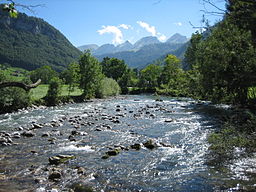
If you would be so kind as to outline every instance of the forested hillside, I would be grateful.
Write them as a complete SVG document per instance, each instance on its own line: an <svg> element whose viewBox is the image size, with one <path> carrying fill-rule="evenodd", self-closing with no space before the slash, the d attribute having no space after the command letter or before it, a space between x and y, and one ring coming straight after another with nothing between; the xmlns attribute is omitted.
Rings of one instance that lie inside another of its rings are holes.
<svg viewBox="0 0 256 192"><path fill-rule="evenodd" d="M7 13L0 11L0 63L6 63L14 67L21 67L25 69L32 70L44 65L48 65L59 71L63 69L71 62L78 59L81 53L77 48L76 48L56 29L43 20L35 17L30 17L25 14L20 13L18 18L11 18Z"/></svg>

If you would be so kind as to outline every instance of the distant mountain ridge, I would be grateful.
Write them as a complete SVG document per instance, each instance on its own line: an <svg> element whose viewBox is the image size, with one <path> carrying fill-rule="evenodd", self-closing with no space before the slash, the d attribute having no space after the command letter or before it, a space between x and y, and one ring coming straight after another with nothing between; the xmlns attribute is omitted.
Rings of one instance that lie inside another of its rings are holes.
<svg viewBox="0 0 256 192"><path fill-rule="evenodd" d="M139 40L133 44L132 44L128 41L126 41L123 43L116 46L112 44L104 44L101 46L100 46L93 44L86 45L80 46L77 48L81 51L85 51L86 49L90 49L93 55L111 54L114 53L126 51L137 51L145 46L155 44L163 44L167 43L174 44L181 44L186 43L189 39L185 36L183 36L178 33L177 33L172 36L165 42L163 43L159 41L157 37L151 36L144 37Z"/></svg>
<svg viewBox="0 0 256 192"><path fill-rule="evenodd" d="M56 29L42 19L34 17L30 17L23 13L19 13L18 18L10 18L8 14L1 11L0 14L0 63L2 64L6 63L14 67L20 67L29 70L35 69L44 65L48 65L59 71L63 70L68 64L78 59L82 53L67 40L67 38Z"/></svg>
<svg viewBox="0 0 256 192"><path fill-rule="evenodd" d="M152 36L144 37L136 42L135 44L132 44L128 41L125 42L116 46L112 44L105 44L97 48L98 49L91 50L93 55L101 61L104 57L114 57L123 60L127 63L129 67L141 69L147 65L154 62L156 60L164 57L168 54L173 54L182 59L184 55L186 48L185 44L188 42L188 38L177 33L172 36L164 43L160 42L157 38ZM83 48L79 50L84 51Z"/></svg>

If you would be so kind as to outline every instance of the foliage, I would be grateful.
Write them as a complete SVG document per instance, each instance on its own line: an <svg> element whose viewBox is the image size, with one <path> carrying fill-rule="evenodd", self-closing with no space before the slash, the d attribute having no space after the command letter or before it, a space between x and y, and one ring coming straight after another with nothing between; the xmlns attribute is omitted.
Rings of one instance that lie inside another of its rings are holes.
<svg viewBox="0 0 256 192"><path fill-rule="evenodd" d="M129 92L128 88L130 87L134 87L138 84L138 80L139 81L137 76L136 71L129 68L126 71L119 80L118 83L121 88L121 92L124 94L127 94Z"/></svg>
<svg viewBox="0 0 256 192"><path fill-rule="evenodd" d="M79 61L80 72L81 76L80 81L80 88L83 89L83 97L89 99L95 97L96 91L100 85L100 83L103 77L101 66L99 62L96 58L91 55L90 51L86 51L81 57Z"/></svg>
<svg viewBox="0 0 256 192"><path fill-rule="evenodd" d="M199 43L201 42L202 38L202 34L201 34L197 32L194 35L193 33L189 43L189 46L186 51L185 54L184 62L188 64L188 68L191 69L196 66L196 58L198 53L199 47Z"/></svg>
<svg viewBox="0 0 256 192"><path fill-rule="evenodd" d="M49 84L51 79L58 76L57 72L52 69L52 67L46 65L44 66L43 66L35 70L30 73L30 78L32 82L36 82L39 79L41 79L42 83L45 84Z"/></svg>
<svg viewBox="0 0 256 192"><path fill-rule="evenodd" d="M255 48L256 44L256 30L255 26L256 22L256 1L254 0L227 0L227 16L231 23L238 26L238 27L247 31L250 31L252 35L252 40Z"/></svg>
<svg viewBox="0 0 256 192"><path fill-rule="evenodd" d="M62 72L61 74L62 78L66 81L64 82L69 85L69 92L73 91L75 88L76 87L79 85L79 81L81 77L80 78L80 73L79 64L75 62L73 62L69 64L67 69Z"/></svg>
<svg viewBox="0 0 256 192"><path fill-rule="evenodd" d="M127 70L127 66L124 61L125 60L120 60L116 58L113 58L105 57L101 63L102 69L103 74L107 77L112 78L117 81L122 77Z"/></svg>
<svg viewBox="0 0 256 192"><path fill-rule="evenodd" d="M18 14L18 13L15 7L15 3L13 2L10 3L2 5L2 10L8 12L10 17L15 18L17 18Z"/></svg>
<svg viewBox="0 0 256 192"><path fill-rule="evenodd" d="M153 88L158 87L158 81L162 71L161 67L157 65L151 64L147 66L147 67L140 71L140 79L139 86L145 88Z"/></svg>
<svg viewBox="0 0 256 192"><path fill-rule="evenodd" d="M20 12L18 18L10 18L8 14L4 12L0 11L0 63L7 63L14 67L20 67L29 70L33 70L37 68L42 66L47 65L51 66L54 70L60 71L64 69L69 63L74 61L80 57L81 52L76 48L57 30L46 22L41 19L33 17L30 17Z"/></svg>
<svg viewBox="0 0 256 192"><path fill-rule="evenodd" d="M20 88L10 87L11 88L6 87L8 88L1 88L0 91L0 113L3 113L15 111L19 109L28 107L31 103L29 94L27 92ZM0 82L9 81L8 77L1 71L0 74Z"/></svg>
<svg viewBox="0 0 256 192"><path fill-rule="evenodd" d="M104 98L110 96L114 96L119 95L121 90L119 85L118 84L114 79L105 77L106 78L102 79L98 88L96 91L96 97L99 98Z"/></svg>
<svg viewBox="0 0 256 192"><path fill-rule="evenodd" d="M225 20L224 22L220 23L217 28L213 30L211 36L204 41L202 41L197 60L199 65L199 70L202 75L201 82L204 94L208 98L216 102L227 101L234 103L239 103L243 104L247 103L248 98L247 95L249 87L255 85L256 59L255 57L256 51L252 45L250 32L245 31L232 24Z"/></svg>
<svg viewBox="0 0 256 192"><path fill-rule="evenodd" d="M49 88L47 94L45 98L46 104L50 106L55 105L57 105L60 101L61 90L62 82L58 77L54 77L50 80L49 84Z"/></svg>

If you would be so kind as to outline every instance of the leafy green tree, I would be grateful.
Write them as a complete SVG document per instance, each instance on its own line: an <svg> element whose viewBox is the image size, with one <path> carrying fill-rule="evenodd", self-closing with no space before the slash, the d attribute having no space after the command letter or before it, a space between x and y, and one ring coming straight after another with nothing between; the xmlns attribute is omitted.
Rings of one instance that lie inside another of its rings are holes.
<svg viewBox="0 0 256 192"><path fill-rule="evenodd" d="M62 82L58 77L54 77L50 80L49 84L49 88L46 96L45 99L46 102L48 106L57 105L59 103L60 99L61 92Z"/></svg>
<svg viewBox="0 0 256 192"><path fill-rule="evenodd" d="M247 31L250 31L252 35L252 37L251 35L253 42L255 48L256 46L256 26L255 28L256 22L256 1L254 0L227 0L227 17L231 23Z"/></svg>
<svg viewBox="0 0 256 192"><path fill-rule="evenodd" d="M189 69L193 69L193 66L194 68L196 64L196 60L198 53L198 51L200 43L202 40L202 34L201 34L197 32L198 33L192 34L192 36L190 40L189 45L185 53L185 55L184 62L188 64L189 68Z"/></svg>
<svg viewBox="0 0 256 192"><path fill-rule="evenodd" d="M117 82L126 72L128 67L127 66L124 61L125 60L120 60L116 58L111 58L105 57L101 63L102 69L103 74L107 77L115 79Z"/></svg>
<svg viewBox="0 0 256 192"><path fill-rule="evenodd" d="M234 103L246 104L248 100L247 96L249 87L255 86L256 82L255 74L256 70L256 52L251 39L251 35L250 31L246 31L229 22L228 20L225 20L216 27L212 32L212 33L205 41L201 42L200 48L198 52L198 58L199 70L201 74L201 84L203 88L204 97L205 96L216 102L227 101Z"/></svg>
<svg viewBox="0 0 256 192"><path fill-rule="evenodd" d="M39 79L41 79L42 83L47 84L49 84L50 80L54 77L57 77L58 75L59 74L55 71L49 66L45 65L46 66L43 66L31 72L30 77L30 79L34 82L38 80Z"/></svg>
<svg viewBox="0 0 256 192"><path fill-rule="evenodd" d="M129 92L128 88L130 87L134 87L137 86L139 80L138 79L136 72L137 71L129 68L126 71L118 81L119 86L121 87L121 91L123 94L127 94Z"/></svg>
<svg viewBox="0 0 256 192"><path fill-rule="evenodd" d="M158 80L161 74L162 69L161 68L160 66L152 64L150 64L140 72L140 81L139 83L140 87L150 88L154 88L158 86Z"/></svg>
<svg viewBox="0 0 256 192"><path fill-rule="evenodd" d="M64 70L61 74L62 78L65 79L65 83L69 85L69 93L74 90L74 88L78 86L79 85L80 75L80 71L79 64L75 62L73 62L69 64L66 70Z"/></svg>
<svg viewBox="0 0 256 192"><path fill-rule="evenodd" d="M81 57L79 61L80 72L81 76L80 81L80 88L83 89L83 97L88 98L88 99L91 98L95 97L96 91L99 88L100 84L101 81L103 77L102 70L101 66L99 62L96 58L91 55L90 51L86 51Z"/></svg>
<svg viewBox="0 0 256 192"><path fill-rule="evenodd" d="M159 80L160 82L160 84L171 84L175 83L176 80L179 75L182 71L181 66L181 61L174 55L168 54L165 59L165 63Z"/></svg>

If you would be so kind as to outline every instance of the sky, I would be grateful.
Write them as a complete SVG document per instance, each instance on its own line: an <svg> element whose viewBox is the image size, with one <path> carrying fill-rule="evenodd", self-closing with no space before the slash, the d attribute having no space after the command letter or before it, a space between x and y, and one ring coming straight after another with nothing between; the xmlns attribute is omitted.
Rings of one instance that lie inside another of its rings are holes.
<svg viewBox="0 0 256 192"><path fill-rule="evenodd" d="M63 33L74 46L79 46L89 44L95 44L100 45L108 43L112 43L116 45L124 42L128 40L133 43L145 36L156 36L160 41L164 42L174 34L179 33L189 38L196 30L193 26L199 27L204 25L202 23L203 10L212 11L218 11L215 7L203 3L203 0L16 0L17 3L28 5L42 5L34 8L32 12L20 9L20 11L32 16L40 17ZM222 18L221 16L215 16L209 13L206 17L212 25ZM224 0L213 0L216 6L224 9L225 5Z"/></svg>

